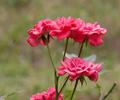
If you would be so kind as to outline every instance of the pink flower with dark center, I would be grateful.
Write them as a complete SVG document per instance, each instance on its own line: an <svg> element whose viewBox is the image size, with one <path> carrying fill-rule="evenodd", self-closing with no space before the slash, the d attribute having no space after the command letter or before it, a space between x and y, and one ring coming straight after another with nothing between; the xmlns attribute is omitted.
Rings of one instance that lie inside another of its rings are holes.
<svg viewBox="0 0 120 100"><path fill-rule="evenodd" d="M85 76L89 78L89 79L93 81L97 81L98 79L98 75L102 68L102 65L100 64L94 64L93 62L89 62L82 59L78 57L74 57L72 58L65 58L65 60L61 62L61 65L58 69L58 75L63 76L65 74L67 74L68 75L70 80L73 81L79 78L81 77L79 76Z"/></svg>
<svg viewBox="0 0 120 100"><path fill-rule="evenodd" d="M106 33L108 31L104 28L101 28L99 24L97 22L93 24L91 23L86 23L85 27L83 31L84 31L84 34L90 45L97 46L103 43L103 37Z"/></svg>
<svg viewBox="0 0 120 100"><path fill-rule="evenodd" d="M45 20L41 20L36 24L35 24L33 28L29 29L28 32L29 36L27 40L30 45L32 46L36 46L40 44L42 45L46 45L46 40L48 42L50 41L46 39L48 39L47 36L49 35L50 38L50 34L49 34L51 30L55 29L56 25L57 24L53 21L48 19L43 19Z"/></svg>
<svg viewBox="0 0 120 100"><path fill-rule="evenodd" d="M30 97L30 100L56 100L56 93L54 88L50 88L45 92L35 94ZM63 100L63 95L61 93L58 98L58 100Z"/></svg>

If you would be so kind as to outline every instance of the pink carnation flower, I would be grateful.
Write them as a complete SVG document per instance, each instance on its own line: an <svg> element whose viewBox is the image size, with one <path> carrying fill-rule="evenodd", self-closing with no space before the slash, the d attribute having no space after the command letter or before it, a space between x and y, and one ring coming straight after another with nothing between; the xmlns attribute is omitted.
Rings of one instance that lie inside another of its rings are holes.
<svg viewBox="0 0 120 100"><path fill-rule="evenodd" d="M62 17L55 20L55 21L57 25L56 29L50 32L52 33L49 33L53 36L57 37L58 40L62 40L66 38L72 38L74 41L79 42L83 42L83 41L85 37L83 34L83 30L85 25L84 20L83 22L80 18L76 19L71 17L65 18L66 17Z"/></svg>
<svg viewBox="0 0 120 100"><path fill-rule="evenodd" d="M43 19L45 20L41 20L35 25L34 26L34 27L28 30L28 32L29 36L27 40L30 45L32 46L36 46L40 44L42 45L46 45L46 43L45 38L47 41L48 42L50 41L48 40L47 40L46 35L50 35L49 32L54 29L55 29L56 25L55 27L56 23L54 21L47 19Z"/></svg>
<svg viewBox="0 0 120 100"><path fill-rule="evenodd" d="M102 29L98 23L91 24L93 23L86 23L84 30L84 34L86 37L86 38L91 45L95 46L99 45L103 43L103 39L102 39L105 34L106 34L107 30L103 28Z"/></svg>
<svg viewBox="0 0 120 100"><path fill-rule="evenodd" d="M50 88L45 92L35 94L30 97L30 100L55 100L55 95L56 97L55 90L54 88ZM58 98L58 100L63 100L63 97L61 93Z"/></svg>
<svg viewBox="0 0 120 100"><path fill-rule="evenodd" d="M69 37L70 33L71 25L70 27L70 22L68 21L70 21L68 17L68 19L64 17L60 18L57 18L55 21L57 25L57 28L55 30L51 31L50 35L51 34L53 36L57 37L58 40L62 40L68 37Z"/></svg>
<svg viewBox="0 0 120 100"><path fill-rule="evenodd" d="M76 42L83 42L85 38L85 35L83 34L84 30L83 32L85 26L85 22L79 18L75 20L70 23L71 25L71 31L70 38L71 38Z"/></svg>
<svg viewBox="0 0 120 100"><path fill-rule="evenodd" d="M56 23L58 27L57 26L56 30L51 31L51 35L57 37L58 40L62 40L66 38L69 38L70 37L74 39L74 37L75 37L79 38L73 33L77 33L80 34L78 33L81 27L82 27L82 23L81 25L82 21L79 19L75 19L71 17L66 18L64 17L60 18L59 18L55 20Z"/></svg>
<svg viewBox="0 0 120 100"><path fill-rule="evenodd" d="M68 74L70 80L72 81L77 79L81 76L87 76L90 80L95 81L99 80L98 79L98 74L101 70L102 69L102 65L100 64L94 64L93 62L89 62L82 59L78 57L74 57L72 58L65 58L65 60L61 62L61 65L58 69L58 74L61 76L65 74Z"/></svg>

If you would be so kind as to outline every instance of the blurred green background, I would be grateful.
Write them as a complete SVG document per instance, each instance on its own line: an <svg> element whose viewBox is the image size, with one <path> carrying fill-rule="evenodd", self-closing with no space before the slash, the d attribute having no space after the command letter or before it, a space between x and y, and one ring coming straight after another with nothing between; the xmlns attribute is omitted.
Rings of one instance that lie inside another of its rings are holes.
<svg viewBox="0 0 120 100"><path fill-rule="evenodd" d="M33 94L45 90L50 86L54 86L53 81L53 75L52 77L53 72L51 66L46 48L41 46L35 48L31 47L26 43L27 33L27 29L34 25L37 21L43 18L50 18L52 19L63 16L69 17L67 16L79 17L87 21L92 22L98 21L103 27L107 28L108 32L104 39L104 44L98 47L94 47L88 46L83 52L83 58L92 54L97 54L97 61L104 63L103 73L100 77L100 79L97 83L101 85L102 93L106 93L115 81L117 82L117 86L113 92L107 100L120 100L120 69L120 38L120 0L0 0L0 96L9 94L15 92L15 94L8 97L7 100L29 100L29 97ZM99 92L97 88L95 83L87 80L87 84L82 87L79 84L76 94L75 100L98 100ZM56 66L59 66L59 62L62 57L62 53L64 49L64 42L59 43L57 41L50 43L53 58ZM70 82L65 89L64 94L65 100L69 100L68 96L69 97L74 84ZM77 54L79 47L78 45L73 45L70 40L69 47L69 53L73 52Z"/></svg>

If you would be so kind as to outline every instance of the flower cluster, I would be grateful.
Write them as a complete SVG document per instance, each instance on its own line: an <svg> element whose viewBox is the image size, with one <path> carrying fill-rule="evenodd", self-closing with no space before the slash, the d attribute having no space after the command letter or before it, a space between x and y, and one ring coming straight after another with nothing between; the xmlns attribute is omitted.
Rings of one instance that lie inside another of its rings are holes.
<svg viewBox="0 0 120 100"><path fill-rule="evenodd" d="M101 70L102 69L102 65L100 64L95 64L91 62L86 61L78 57L74 57L72 58L65 58L64 61L61 62L61 65L58 69L58 74L61 76L67 73L70 79L71 81L72 79L72 81L77 79L81 76L87 76L90 80L95 81L99 80L98 79L98 74Z"/></svg>
<svg viewBox="0 0 120 100"><path fill-rule="evenodd" d="M84 42L88 43L93 46L97 46L103 43L103 37L106 33L108 31L104 28L100 28L102 27L96 22L97 23L89 23L84 21L79 18L74 18L70 17L66 18L65 17L61 17L54 20L46 19L40 20L36 25L35 23L34 27L29 29L28 32L29 35L27 40L30 45L34 47L34 46L43 45L47 45L47 47L51 62L53 66L55 81L55 90L54 88L50 88L45 92L39 93L32 96L31 96L30 100L63 100L63 96L61 93L63 89L67 83L68 80L75 81L76 81L70 100L72 100L73 96L77 86L79 79L81 82L82 85L85 79L84 78L84 77L88 77L91 81L97 82L99 73L102 69L102 65L101 64L97 64L93 62L88 61L84 59L80 58L81 53L84 45L83 44ZM51 39L56 39L59 41L66 39L67 39L64 52L63 59L61 62L61 66L58 67L58 70L56 70L56 69L53 62L52 57L50 52L48 43L49 43ZM65 57L66 55L67 47L68 43L68 39L72 39L75 42L80 43L82 44L80 48L78 57L70 57L72 58ZM68 76L63 84L63 85L60 90L59 88L59 77L64 75L67 74L67 76Z"/></svg>
<svg viewBox="0 0 120 100"><path fill-rule="evenodd" d="M55 89L53 88L49 88L46 92L38 93L31 96L30 100L55 100L56 96ZM61 93L58 98L58 100L63 100L63 97Z"/></svg>
<svg viewBox="0 0 120 100"><path fill-rule="evenodd" d="M30 45L32 46L36 46L40 44L42 45L46 45L49 42L50 38L57 38L58 40L62 40L67 38L71 38L72 39L76 42L78 42L80 43L84 41L84 40L88 41L89 44L93 46L95 46L99 45L103 43L103 37L107 31L106 30L106 29L99 27L101 26L97 23L89 23L85 22L79 18L75 18L77 19L70 17L66 18L64 17L60 17L62 18L58 18L54 20L47 19L41 20L32 28L28 30L28 32L29 36L27 40Z"/></svg>

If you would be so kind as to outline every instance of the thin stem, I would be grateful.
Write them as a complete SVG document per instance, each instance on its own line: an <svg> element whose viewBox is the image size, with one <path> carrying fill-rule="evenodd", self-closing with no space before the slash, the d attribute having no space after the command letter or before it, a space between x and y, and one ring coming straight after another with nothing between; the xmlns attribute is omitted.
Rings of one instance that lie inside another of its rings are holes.
<svg viewBox="0 0 120 100"><path fill-rule="evenodd" d="M79 79L77 79L73 90L72 95L70 100L72 100L76 90L78 83ZM78 56L79 57L80 57L82 52L85 40L84 40L81 45L80 50Z"/></svg>
<svg viewBox="0 0 120 100"><path fill-rule="evenodd" d="M58 90L58 86L59 76L57 76L56 79L56 86L55 84L56 90L56 100L58 100L59 94ZM68 45L68 37L66 40L65 48L64 52L63 59L64 60L66 53Z"/></svg>
<svg viewBox="0 0 120 100"><path fill-rule="evenodd" d="M68 43L69 37L68 39L67 37L65 47L63 58L64 61L64 59L67 51Z"/></svg>
<svg viewBox="0 0 120 100"><path fill-rule="evenodd" d="M54 80L55 78L54 82L55 80L55 84L56 96L56 100L58 100L58 79L55 67L53 61L50 50L48 43L47 45L48 53L50 58L50 62L51 61L54 72Z"/></svg>
<svg viewBox="0 0 120 100"><path fill-rule="evenodd" d="M117 84L115 83L114 83L108 92L102 99L103 100L105 100L110 94L110 92L111 94L114 88L115 88Z"/></svg>
<svg viewBox="0 0 120 100"><path fill-rule="evenodd" d="M72 95L70 99L71 100L72 100L76 90L78 83L79 79L77 79L75 83L75 85L73 90Z"/></svg>
<svg viewBox="0 0 120 100"><path fill-rule="evenodd" d="M58 100L59 95L58 90L58 81L59 77L56 77L55 83L56 95L56 100Z"/></svg>
<svg viewBox="0 0 120 100"><path fill-rule="evenodd" d="M84 44L84 41L83 41L80 47L80 50L78 56L79 58L81 55Z"/></svg>
<svg viewBox="0 0 120 100"><path fill-rule="evenodd" d="M48 43L47 45L48 52L50 59L50 60L52 64L52 66L54 70L55 73L56 71L52 58L50 50Z"/></svg>
<svg viewBox="0 0 120 100"><path fill-rule="evenodd" d="M69 78L69 76L68 76L65 81L60 90L59 93L60 94L66 85L67 82Z"/></svg>
<svg viewBox="0 0 120 100"><path fill-rule="evenodd" d="M58 86L59 76L57 76L56 79L56 100L58 100L59 95L63 89L66 84L68 80L68 77L67 79L63 85L60 91L58 93ZM69 37L68 39L67 37L65 47L63 58L63 60L64 60L67 50Z"/></svg>

